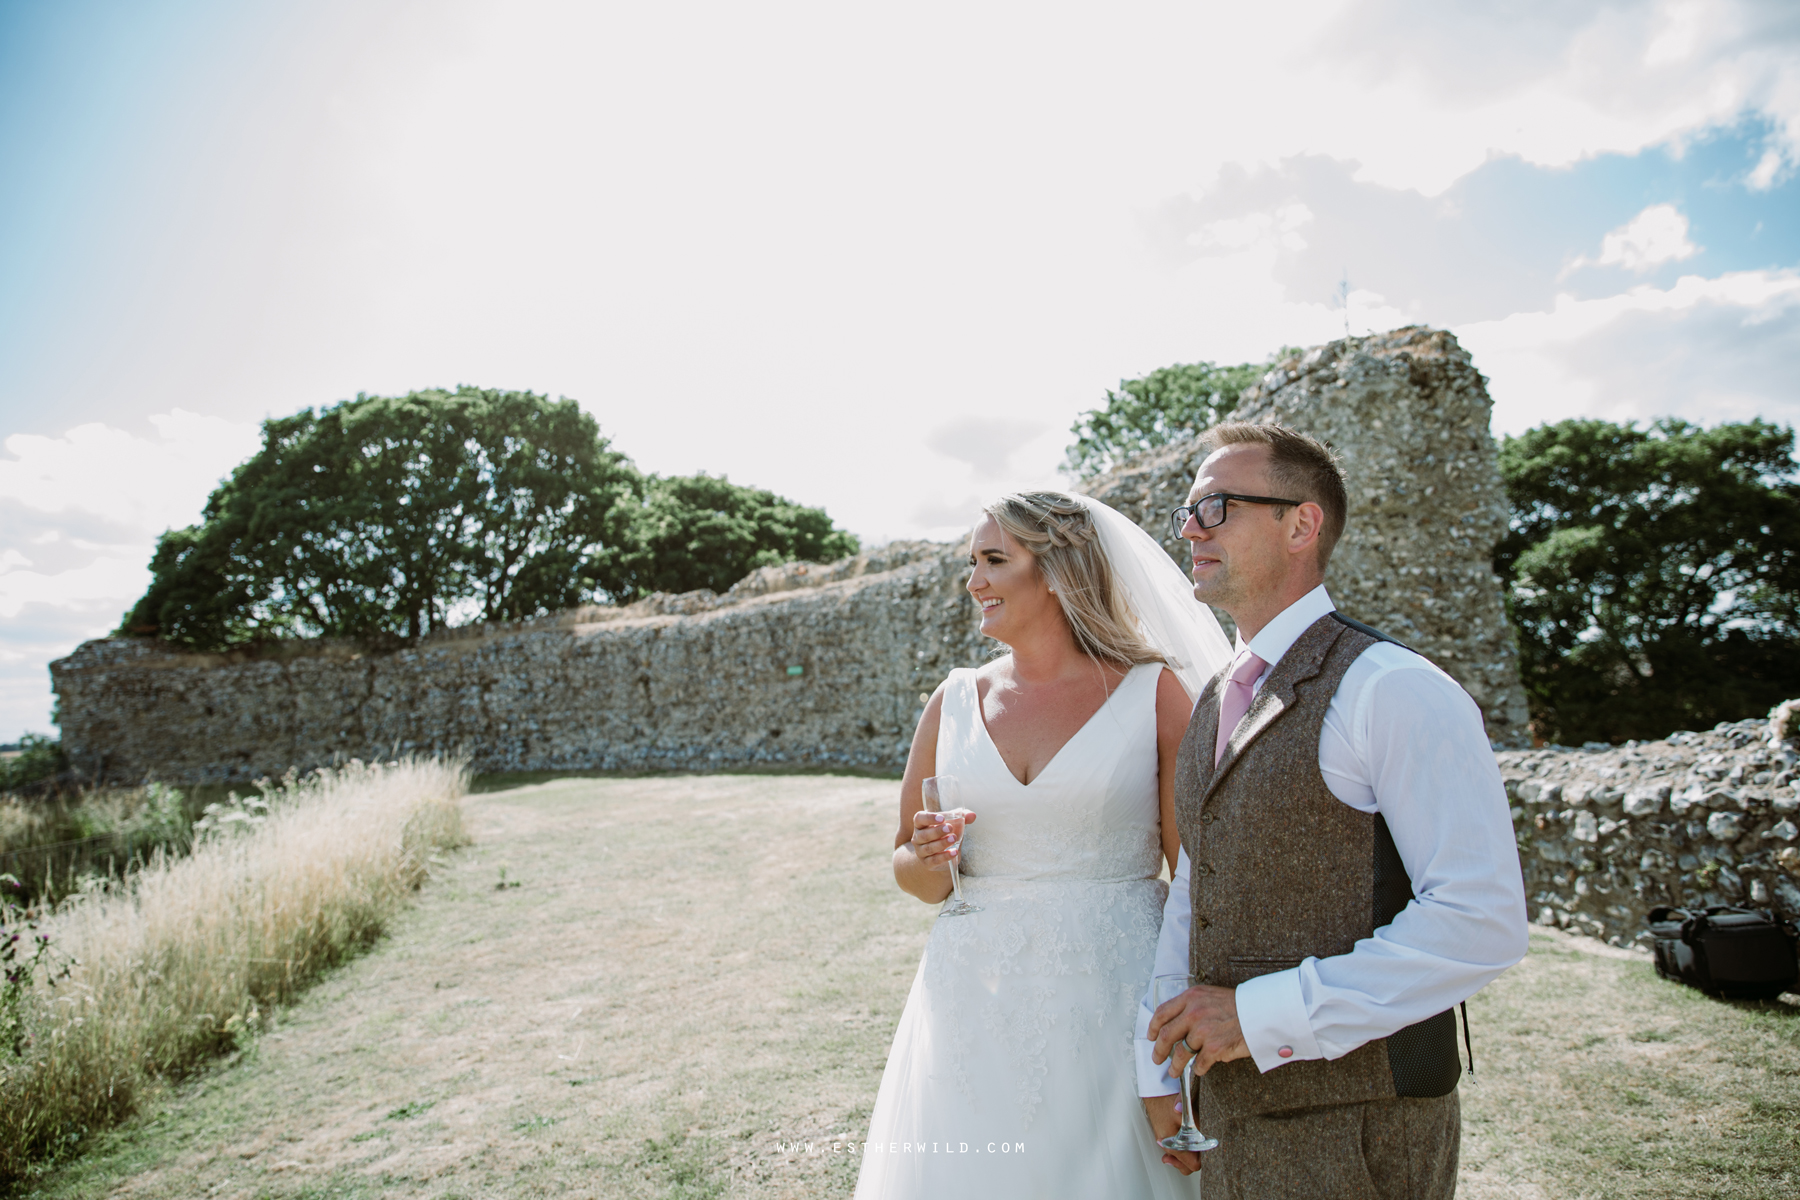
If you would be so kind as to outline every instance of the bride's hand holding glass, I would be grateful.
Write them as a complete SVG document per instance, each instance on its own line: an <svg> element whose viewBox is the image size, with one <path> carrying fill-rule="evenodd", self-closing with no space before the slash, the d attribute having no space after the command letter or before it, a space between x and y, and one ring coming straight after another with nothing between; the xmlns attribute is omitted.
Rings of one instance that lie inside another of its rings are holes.
<svg viewBox="0 0 1800 1200"><path fill-rule="evenodd" d="M961 856L963 827L975 820L974 812L960 806L961 788L957 777L941 774L923 779L920 792L924 810L936 817L945 837L951 844L944 852L945 862L951 881L952 895L940 910L940 917L970 915L981 911L981 907L966 901L963 891L958 864Z"/></svg>
<svg viewBox="0 0 1800 1200"><path fill-rule="evenodd" d="M959 860L963 825L974 823L975 813L964 809L958 812L942 813L921 809L913 815L914 830L911 840L914 853L921 864L936 871L949 871L951 864Z"/></svg>

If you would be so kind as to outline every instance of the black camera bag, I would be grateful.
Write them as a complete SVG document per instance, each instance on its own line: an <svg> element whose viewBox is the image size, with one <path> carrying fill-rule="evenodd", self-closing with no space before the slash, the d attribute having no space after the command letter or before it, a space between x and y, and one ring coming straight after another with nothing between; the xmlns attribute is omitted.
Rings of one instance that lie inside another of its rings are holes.
<svg viewBox="0 0 1800 1200"><path fill-rule="evenodd" d="M1800 987L1800 961L1793 932L1769 911L1718 906L1704 909L1655 908L1649 915L1657 974L1714 995L1734 999L1768 999Z"/></svg>

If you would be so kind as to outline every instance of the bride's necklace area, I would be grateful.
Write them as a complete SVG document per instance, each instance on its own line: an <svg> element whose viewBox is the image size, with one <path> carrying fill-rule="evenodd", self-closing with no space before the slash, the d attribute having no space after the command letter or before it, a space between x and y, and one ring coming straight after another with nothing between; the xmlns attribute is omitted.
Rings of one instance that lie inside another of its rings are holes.
<svg viewBox="0 0 1800 1200"><path fill-rule="evenodd" d="M1013 778L1027 786L1040 777L1060 753L1098 714L1123 682L1126 672L1110 680L1104 672L1098 679L1066 676L1057 680L1021 687L1014 676L1003 688L999 679L989 677L984 695L978 695L982 719L991 743Z"/></svg>

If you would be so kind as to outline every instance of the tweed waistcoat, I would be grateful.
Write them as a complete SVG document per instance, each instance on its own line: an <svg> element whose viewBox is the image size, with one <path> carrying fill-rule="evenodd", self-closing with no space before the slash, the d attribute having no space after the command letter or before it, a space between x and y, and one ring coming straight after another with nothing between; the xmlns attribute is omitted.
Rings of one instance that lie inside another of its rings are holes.
<svg viewBox="0 0 1800 1200"><path fill-rule="evenodd" d="M1413 894L1383 817L1346 806L1328 789L1318 767L1320 738L1327 709L1347 669L1378 638L1330 613L1308 628L1274 667L1214 767L1220 701L1227 671L1212 678L1196 707L1178 755L1175 804L1178 831L1191 865L1190 971L1196 982L1234 987L1258 976L1295 967L1305 958L1343 955L1396 915ZM1460 1076L1453 1015L1449 1010L1337 1059L1294 1061L1262 1074L1250 1058L1216 1064L1197 1080L1212 1108L1230 1117L1404 1096L1445 1096Z"/></svg>

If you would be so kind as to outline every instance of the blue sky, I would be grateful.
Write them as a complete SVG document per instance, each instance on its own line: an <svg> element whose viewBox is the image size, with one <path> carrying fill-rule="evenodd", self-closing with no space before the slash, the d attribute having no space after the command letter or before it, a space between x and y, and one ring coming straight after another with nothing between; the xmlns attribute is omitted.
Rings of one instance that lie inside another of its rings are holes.
<svg viewBox="0 0 1800 1200"><path fill-rule="evenodd" d="M1202 195L1174 198L1159 215L1172 259L1183 262L1209 252L1193 236L1209 224L1302 204L1312 216L1296 226L1306 245L1279 253L1273 276L1290 295L1329 298L1347 272L1352 285L1380 293L1426 324L1456 326L1549 307L1560 292L1585 300L1614 294L1641 283L1666 288L1681 276L1791 267L1800 260L1800 178L1784 169L1761 188L1747 183L1770 149L1780 150L1780 134L1767 119L1752 117L1728 127L1704 130L1689 143L1654 145L1634 154L1601 154L1566 165L1534 165L1513 154L1490 158L1436 196L1357 179L1359 163L1318 154L1284 159L1271 170L1232 165ZM1636 270L1624 264L1595 262L1606 234L1646 209L1668 204L1684 217L1693 252Z"/></svg>
<svg viewBox="0 0 1800 1200"><path fill-rule="evenodd" d="M48 724L47 661L112 626L141 589L156 533L194 520L211 486L255 446L258 420L355 395L466 382L576 396L647 470L721 472L820 505L864 538L954 534L984 494L1055 481L1070 423L1118 380L1176 361L1258 359L1274 348L1416 321L1452 328L1490 378L1499 433L1574 414L1796 420L1800 342L1800 6L1774 0L1522 0L1503 6L1411 0L1301 0L1268 6L921 2L877 11L800 0L670 7L541 0L0 1L0 739Z"/></svg>

